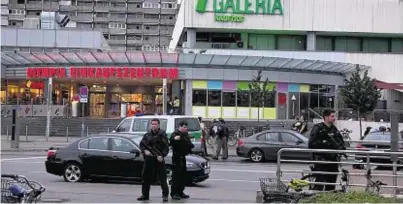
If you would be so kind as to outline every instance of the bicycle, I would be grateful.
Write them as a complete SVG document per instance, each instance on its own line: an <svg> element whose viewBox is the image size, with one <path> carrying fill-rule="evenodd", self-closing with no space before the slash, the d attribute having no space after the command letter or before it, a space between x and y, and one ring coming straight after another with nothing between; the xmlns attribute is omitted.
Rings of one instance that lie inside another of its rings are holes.
<svg viewBox="0 0 403 204"><path fill-rule="evenodd" d="M235 133L228 138L228 145L231 146L235 146L238 142L239 139L242 138L246 137L245 132L246 128L244 126L240 126Z"/></svg>
<svg viewBox="0 0 403 204"><path fill-rule="evenodd" d="M313 185L311 181L307 181L308 178L310 180L315 178L315 173L306 175L299 179L294 178L289 182L287 187L281 180L279 180L276 178L261 178L260 181L261 189L263 193L264 197L264 203L271 203L275 202L288 203L298 203L302 199L315 195L317 192L313 191ZM340 183L342 189L338 190L333 190L328 192L340 193L339 192L346 193L348 188L350 178L348 170L342 168L342 175ZM303 188L309 186L309 191L304 191ZM312 167L309 168L313 171L315 169ZM291 189L294 192L290 192Z"/></svg>
<svg viewBox="0 0 403 204"><path fill-rule="evenodd" d="M47 189L43 186L39 182L29 181L26 177L21 175L7 174L1 174L1 203L35 203L39 201L43 192Z"/></svg>
<svg viewBox="0 0 403 204"><path fill-rule="evenodd" d="M376 192L379 196L379 193L381 186L386 186L387 184L382 182L378 180L374 181L373 179L372 181L372 174L371 169L368 169L366 175L367 181L366 192L374 193L374 189L376 189ZM373 190L368 190L371 189Z"/></svg>

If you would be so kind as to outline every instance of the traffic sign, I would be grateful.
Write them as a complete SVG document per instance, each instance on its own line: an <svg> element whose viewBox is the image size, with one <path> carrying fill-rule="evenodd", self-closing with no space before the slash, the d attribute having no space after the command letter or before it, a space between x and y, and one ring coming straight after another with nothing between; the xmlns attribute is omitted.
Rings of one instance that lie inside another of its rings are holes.
<svg viewBox="0 0 403 204"><path fill-rule="evenodd" d="M88 101L88 87L86 86L81 86L79 90L80 102L83 103L87 103Z"/></svg>

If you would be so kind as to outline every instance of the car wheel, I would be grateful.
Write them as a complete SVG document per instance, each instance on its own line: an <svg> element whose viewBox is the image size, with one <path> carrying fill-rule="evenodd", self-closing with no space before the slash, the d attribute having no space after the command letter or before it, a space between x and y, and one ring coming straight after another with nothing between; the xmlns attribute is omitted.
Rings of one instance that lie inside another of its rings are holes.
<svg viewBox="0 0 403 204"><path fill-rule="evenodd" d="M167 181L168 185L172 185L172 170L171 169L167 169L166 171L167 173Z"/></svg>
<svg viewBox="0 0 403 204"><path fill-rule="evenodd" d="M264 153L259 149L253 149L250 153L250 159L254 162L260 162L264 160Z"/></svg>
<svg viewBox="0 0 403 204"><path fill-rule="evenodd" d="M65 181L68 182L78 182L82 180L83 178L83 173L80 165L76 163L68 163L65 167L63 175Z"/></svg>

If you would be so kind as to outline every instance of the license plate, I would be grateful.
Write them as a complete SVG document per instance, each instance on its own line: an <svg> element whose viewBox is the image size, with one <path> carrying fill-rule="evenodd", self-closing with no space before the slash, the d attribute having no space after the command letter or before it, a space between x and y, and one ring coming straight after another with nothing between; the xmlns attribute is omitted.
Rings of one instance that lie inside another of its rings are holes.
<svg viewBox="0 0 403 204"><path fill-rule="evenodd" d="M206 168L205 170L204 168L204 173L207 174L211 173L210 172L210 168Z"/></svg>

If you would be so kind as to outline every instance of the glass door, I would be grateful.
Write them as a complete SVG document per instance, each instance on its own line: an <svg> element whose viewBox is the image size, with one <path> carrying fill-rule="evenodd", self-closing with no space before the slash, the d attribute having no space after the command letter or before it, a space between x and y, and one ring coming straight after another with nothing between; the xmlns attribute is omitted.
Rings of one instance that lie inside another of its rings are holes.
<svg viewBox="0 0 403 204"><path fill-rule="evenodd" d="M106 94L104 93L90 93L90 116L99 117L104 117L105 111L105 100Z"/></svg>

